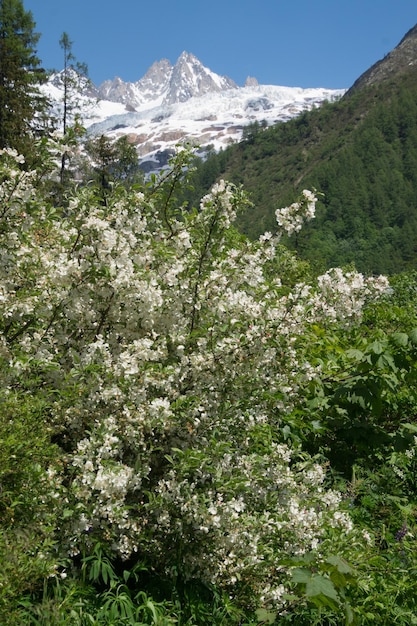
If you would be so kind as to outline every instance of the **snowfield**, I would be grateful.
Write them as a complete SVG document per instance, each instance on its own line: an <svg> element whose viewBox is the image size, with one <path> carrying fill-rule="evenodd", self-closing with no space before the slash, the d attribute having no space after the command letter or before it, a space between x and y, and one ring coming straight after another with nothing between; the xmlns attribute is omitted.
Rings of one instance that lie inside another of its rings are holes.
<svg viewBox="0 0 417 626"><path fill-rule="evenodd" d="M81 92L76 94L77 103L74 108L80 115L89 135L104 135L116 138L126 135L129 141L136 146L141 163L147 171L159 168L167 155L172 152L178 143L189 142L204 150L210 148L216 151L241 140L244 127L255 122L270 125L286 121L327 101L332 101L341 97L346 91L321 88L304 88L257 84L256 79L248 79L246 87L239 87L230 79L217 75L203 65L191 54L183 53L173 67L167 59L154 63L145 76L135 83L125 83L119 78L103 83L99 88L83 82ZM54 108L59 118L62 110L63 94L62 73L53 75L44 89L54 104Z"/></svg>

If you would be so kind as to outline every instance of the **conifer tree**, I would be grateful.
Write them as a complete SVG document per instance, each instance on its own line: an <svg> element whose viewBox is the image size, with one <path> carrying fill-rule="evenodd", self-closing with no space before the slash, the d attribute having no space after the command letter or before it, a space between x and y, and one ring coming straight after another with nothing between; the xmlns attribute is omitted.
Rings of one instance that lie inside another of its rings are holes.
<svg viewBox="0 0 417 626"><path fill-rule="evenodd" d="M68 127L68 120L69 114L76 104L72 100L74 99L73 92L78 92L89 83L88 74L88 68L86 63L80 62L76 59L72 51L73 42L70 39L68 33L63 32L59 42L64 54L64 68L62 74L62 78L64 91L63 106L63 134L66 134Z"/></svg>
<svg viewBox="0 0 417 626"><path fill-rule="evenodd" d="M73 44L67 32L63 32L59 42L64 54L64 66L61 75L63 90L62 113L62 130L64 137L67 133L71 122L80 117L74 111L78 112L80 108L79 96L81 92L90 82L88 78L88 69L87 64L77 61L72 51ZM69 160L68 154L64 152L61 159L61 164L60 179L62 186L65 182L67 161Z"/></svg>
<svg viewBox="0 0 417 626"><path fill-rule="evenodd" d="M39 87L46 79L46 75L41 66L41 62L37 55L36 46L40 35L34 32L35 24L31 11L25 11L22 0L0 0L0 148L13 147L24 155L28 154L34 136L41 133L47 119L48 103L46 98L41 94Z"/></svg>
<svg viewBox="0 0 417 626"><path fill-rule="evenodd" d="M89 139L85 145L86 152L90 158L90 164L86 173L86 178L92 178L97 184L104 202L113 182L127 187L143 181L143 173L139 166L138 154L134 145L130 144L125 136L121 137L115 141L103 135Z"/></svg>

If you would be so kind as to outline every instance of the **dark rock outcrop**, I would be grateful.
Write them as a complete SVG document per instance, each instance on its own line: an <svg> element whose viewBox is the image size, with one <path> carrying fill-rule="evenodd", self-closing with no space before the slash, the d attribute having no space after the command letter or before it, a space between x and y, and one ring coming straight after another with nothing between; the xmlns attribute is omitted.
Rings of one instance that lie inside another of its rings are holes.
<svg viewBox="0 0 417 626"><path fill-rule="evenodd" d="M397 74L406 72L411 70L417 70L417 25L411 28L396 47L382 59L377 62L373 65L360 76L346 93L347 96L363 88L391 79Z"/></svg>

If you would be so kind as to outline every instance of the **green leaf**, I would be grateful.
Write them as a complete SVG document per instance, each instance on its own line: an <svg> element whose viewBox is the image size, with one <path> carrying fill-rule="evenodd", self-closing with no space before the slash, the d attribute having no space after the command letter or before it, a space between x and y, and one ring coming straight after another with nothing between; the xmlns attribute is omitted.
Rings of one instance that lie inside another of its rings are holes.
<svg viewBox="0 0 417 626"><path fill-rule="evenodd" d="M414 328L409 334L409 338L412 344L416 345L417 343L417 328Z"/></svg>
<svg viewBox="0 0 417 626"><path fill-rule="evenodd" d="M403 428L413 433L417 433L417 425L412 423L403 423L402 425L401 423L401 428Z"/></svg>
<svg viewBox="0 0 417 626"><path fill-rule="evenodd" d="M330 555L326 560L326 562L330 564L335 566L339 572L345 574L349 574L353 573L353 570L349 564L342 558L336 555Z"/></svg>
<svg viewBox="0 0 417 626"><path fill-rule="evenodd" d="M407 334L405 333L399 332L395 332L391 337L393 343L398 346L405 347L407 346L408 342L409 339Z"/></svg>
<svg viewBox="0 0 417 626"><path fill-rule="evenodd" d="M325 597L335 601L335 602L339 602L339 598L336 590L331 580L320 575L313 575L307 582L306 589L306 593L307 597L311 598L315 596L324 595Z"/></svg>
<svg viewBox="0 0 417 626"><path fill-rule="evenodd" d="M393 370L394 372L397 369L393 358L391 354L387 352L386 352L380 356L377 360L376 364L379 368L383 368L388 367L388 368Z"/></svg>
<svg viewBox="0 0 417 626"><path fill-rule="evenodd" d="M364 354L361 350L355 349L348 349L346 352L346 356L349 358L359 361L363 360Z"/></svg>
<svg viewBox="0 0 417 626"><path fill-rule="evenodd" d="M376 340L368 346L368 351L373 353L376 354L382 354L386 348L385 344L381 341Z"/></svg>
<svg viewBox="0 0 417 626"><path fill-rule="evenodd" d="M296 568L292 573L292 578L293 582L298 584L300 583L304 584L307 583L311 578L312 576L311 571L303 568Z"/></svg>
<svg viewBox="0 0 417 626"><path fill-rule="evenodd" d="M263 624L274 624L276 619L276 613L269 611L265 609L259 609L255 611L258 620Z"/></svg>
<svg viewBox="0 0 417 626"><path fill-rule="evenodd" d="M348 624L352 624L354 621L354 615L352 610L349 604L345 604L346 623Z"/></svg>

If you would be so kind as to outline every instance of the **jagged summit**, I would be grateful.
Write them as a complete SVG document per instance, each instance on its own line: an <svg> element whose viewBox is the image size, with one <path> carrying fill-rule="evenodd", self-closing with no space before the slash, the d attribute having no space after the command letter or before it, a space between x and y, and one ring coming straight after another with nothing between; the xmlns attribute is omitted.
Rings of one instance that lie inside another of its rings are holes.
<svg viewBox="0 0 417 626"><path fill-rule="evenodd" d="M237 88L236 82L227 77L220 76L207 68L193 55L183 51L172 70L172 72L164 104L173 104L179 102L183 102L193 97L204 95L211 92L218 92L226 89Z"/></svg>
<svg viewBox="0 0 417 626"><path fill-rule="evenodd" d="M220 76L206 67L191 53L183 52L173 66L167 58L154 62L142 78L135 82L125 82L119 77L103 82L98 88L92 85L88 88L93 90L94 99L89 99L84 89L76 95L83 114L83 123L90 136L103 134L115 138L125 135L130 143L136 147L144 171L156 171L163 167L179 142L192 142L203 150L220 149L241 139L244 128L247 124L259 123L265 126L285 121L328 100L341 97L345 91L319 88L301 88L270 85L260 85L256 79L248 78L244 87L240 87L227 76ZM58 119L62 118L63 84L59 76L47 82L43 88L53 104Z"/></svg>
<svg viewBox="0 0 417 626"><path fill-rule="evenodd" d="M362 74L348 91L348 94L368 86L385 81L393 77L397 74L406 72L417 67L417 24L409 30L397 46L382 59L378 61Z"/></svg>
<svg viewBox="0 0 417 626"><path fill-rule="evenodd" d="M259 85L258 80L254 77L248 76L245 81L245 87L250 87L257 86Z"/></svg>
<svg viewBox="0 0 417 626"><path fill-rule="evenodd" d="M218 92L226 89L237 88L236 83L228 77L218 75L207 68L192 54L184 51L173 66L167 58L155 62L141 79L133 83L125 82L118 78L105 81L99 86L98 91L100 98L136 107L140 106L149 101L157 102L161 105L168 105L186 101L192 97L198 97L211 92Z"/></svg>
<svg viewBox="0 0 417 626"><path fill-rule="evenodd" d="M216 74L206 67L191 53L183 52L173 66L167 58L154 62L141 79L135 82L125 82L119 77L103 82L98 88L89 83L77 94L82 110L84 124L90 136L103 134L115 138L125 135L129 142L136 147L142 166L147 171L156 171L162 167L179 142L192 142L203 150L219 150L241 139L246 125L257 123L263 127L289 120L303 112L318 106L323 102L341 98L346 93L346 89L302 88L259 84L255 78L249 76L242 88L229 78ZM417 24L405 36L396 48L362 75L349 91L389 78L396 72L417 68ZM63 84L60 74L53 75L43 87L59 118L62 112Z"/></svg>
<svg viewBox="0 0 417 626"><path fill-rule="evenodd" d="M156 97L166 88L172 73L172 65L168 59L163 59L159 61L155 61L142 78L134 84L145 93L152 94Z"/></svg>
<svg viewBox="0 0 417 626"><path fill-rule="evenodd" d="M65 81L64 78L67 77L68 81L78 86L79 91L83 93L86 97L97 98L98 96L98 92L96 87L86 75L81 74L71 67L70 67L65 70L53 72L48 81L50 85L54 87L58 90L63 90Z"/></svg>

